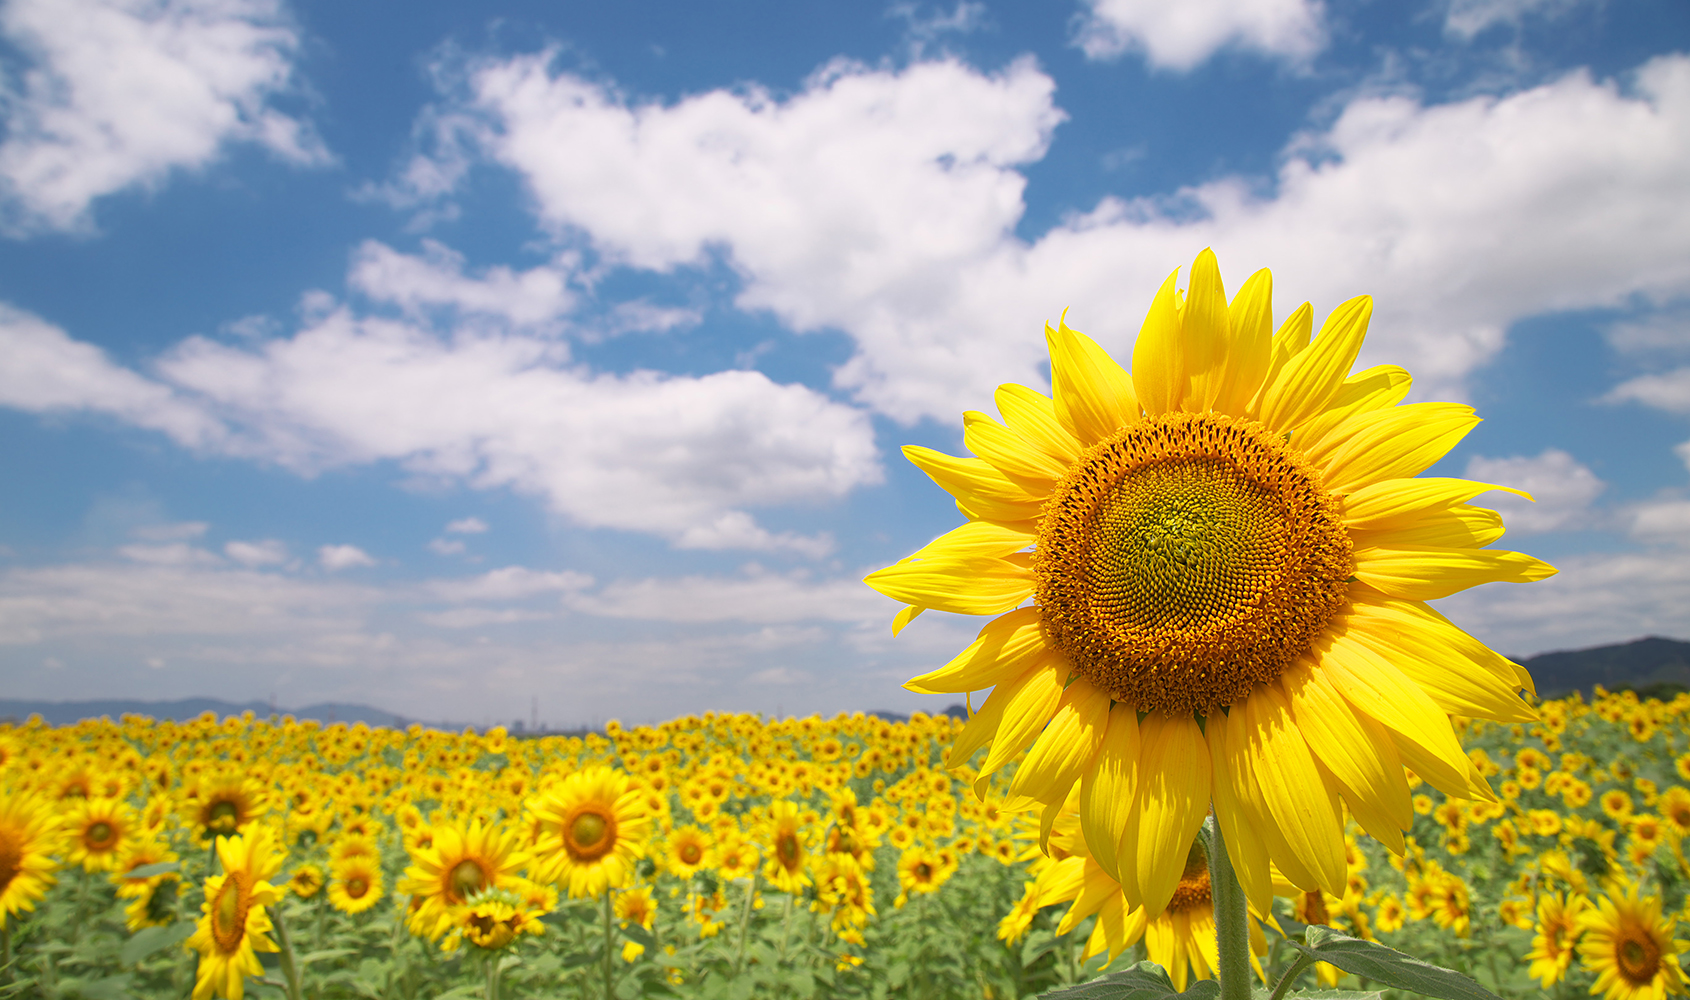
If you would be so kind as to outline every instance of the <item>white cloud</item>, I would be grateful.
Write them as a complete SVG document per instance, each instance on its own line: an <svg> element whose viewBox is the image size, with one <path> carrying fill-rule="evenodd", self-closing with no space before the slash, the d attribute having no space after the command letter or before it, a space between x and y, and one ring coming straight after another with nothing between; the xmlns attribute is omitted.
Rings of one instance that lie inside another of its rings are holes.
<svg viewBox="0 0 1690 1000"><path fill-rule="evenodd" d="M1535 503L1511 494L1496 492L1481 495L1473 502L1502 512L1509 536L1596 527L1592 504L1607 486L1592 471L1564 450L1549 447L1535 457L1519 456L1496 458L1477 456L1470 458L1463 476L1468 479L1521 489L1533 495Z"/></svg>
<svg viewBox="0 0 1690 1000"><path fill-rule="evenodd" d="M1076 42L1091 59L1113 59L1128 51L1143 52L1152 67L1187 72L1226 47L1248 50L1303 65L1325 47L1324 7L1320 0L1182 0L1170 3L1159 0L1086 0L1091 10L1077 18Z"/></svg>
<svg viewBox="0 0 1690 1000"><path fill-rule="evenodd" d="M1681 306L1638 318L1615 322L1605 329L1606 340L1617 350L1626 355L1651 355L1682 356L1690 353L1690 310Z"/></svg>
<svg viewBox="0 0 1690 1000"><path fill-rule="evenodd" d="M351 568L375 566L378 562L362 549L350 544L321 545L318 550L319 563L326 570L333 572Z"/></svg>
<svg viewBox="0 0 1690 1000"><path fill-rule="evenodd" d="M511 624L552 619L556 615L546 612L516 609L457 608L439 612L423 612L416 615L417 620L433 627L449 629L468 629L500 624Z"/></svg>
<svg viewBox="0 0 1690 1000"><path fill-rule="evenodd" d="M1040 158L1062 114L1052 103L1053 81L1025 61L992 76L951 61L920 63L898 72L834 64L785 101L758 91L713 91L670 104L632 103L606 87L549 68L544 54L488 63L472 75L474 110L489 119L481 137L489 155L523 176L545 227L586 234L610 260L658 272L700 263L718 251L743 275L742 309L768 309L793 330L842 329L854 338L858 352L834 374L838 385L892 418L954 420L958 411L985 405L991 386L1010 380L1041 384L1042 324L1071 304L1070 322L1124 354L1161 279L1205 246L1216 247L1234 289L1258 265L1274 267L1279 315L1306 298L1322 313L1353 294L1372 293L1378 303L1364 364L1391 360L1415 371L1421 395L1464 395L1464 378L1497 355L1510 324L1531 315L1690 295L1690 59L1668 55L1644 65L1626 88L1579 72L1515 94L1427 106L1402 95L1351 99L1329 127L1294 138L1275 178L1226 177L1150 200L1107 199L1028 244L1013 233L1023 208L1020 165Z"/></svg>
<svg viewBox="0 0 1690 1000"><path fill-rule="evenodd" d="M181 542L164 544L123 546L118 549L119 554L136 562L160 566L213 566L222 564L219 557L204 549Z"/></svg>
<svg viewBox="0 0 1690 1000"><path fill-rule="evenodd" d="M1499 24L1519 25L1529 16L1553 17L1568 12L1584 0L1450 0L1444 26L1446 34L1468 41L1487 28Z"/></svg>
<svg viewBox="0 0 1690 1000"><path fill-rule="evenodd" d="M271 565L280 565L288 560L287 548L283 542L273 539L252 542L237 540L228 542L224 547L224 554L229 558L249 568Z"/></svg>
<svg viewBox="0 0 1690 1000"><path fill-rule="evenodd" d="M197 169L211 162L228 142L255 143L294 165L320 165L331 159L308 123L277 111L270 98L290 90L300 38L279 0L9 0L0 11L0 31L33 62L17 91L2 93L8 133L0 149L0 227L14 235L35 231L86 229L90 204L99 197L134 186L157 186L173 169Z"/></svg>
<svg viewBox="0 0 1690 1000"><path fill-rule="evenodd" d="M435 240L424 239L422 255L405 254L375 240L367 240L354 251L348 283L374 301L392 303L410 315L420 315L425 309L449 307L465 315L496 316L518 326L544 325L562 317L573 309L577 298L567 285L569 267L542 265L519 273L504 265L487 268L479 278L465 274L465 257Z"/></svg>
<svg viewBox="0 0 1690 1000"><path fill-rule="evenodd" d="M202 521L162 524L149 524L136 527L130 530L132 535L145 541L156 542L186 541L202 537L209 528L209 523Z"/></svg>
<svg viewBox="0 0 1690 1000"><path fill-rule="evenodd" d="M455 520L448 523L445 529L448 533L471 534L486 533L489 529L489 525L478 517L472 516Z"/></svg>
<svg viewBox="0 0 1690 1000"><path fill-rule="evenodd" d="M746 622L760 624L786 624L805 621L827 621L889 624L899 605L869 589L857 579L816 580L803 573L781 574L755 571L740 577L694 576L613 582L593 593L577 593L566 598L565 605L576 612L603 617L697 623L712 622Z"/></svg>
<svg viewBox="0 0 1690 1000"><path fill-rule="evenodd" d="M470 578L432 581L425 586L426 593L440 600L453 603L476 602L505 602L522 600L547 593L580 591L591 586L595 580L589 575L573 571L542 571L519 566L508 566Z"/></svg>
<svg viewBox="0 0 1690 1000"><path fill-rule="evenodd" d="M136 425L164 432L179 443L191 447L209 445L221 435L217 422L171 389L111 362L103 350L89 343L74 340L62 330L29 313L0 302L0 355L6 359L0 370L0 405L40 413L85 410L112 416Z"/></svg>
<svg viewBox="0 0 1690 1000"><path fill-rule="evenodd" d="M206 451L270 461L308 475L329 467L392 461L419 475L540 495L582 525L654 533L692 547L750 546L821 554L830 548L825 540L759 530L746 509L832 499L882 478L869 416L801 385L780 385L755 371L727 371L698 377L642 372L610 376L567 365L567 352L543 336L461 334L448 342L405 322L358 317L334 308L293 337L233 345L192 337L155 362L156 380L113 364L98 350L26 314L0 307L0 347L9 360L0 370L0 404L37 412L85 410L108 413Z"/></svg>
<svg viewBox="0 0 1690 1000"><path fill-rule="evenodd" d="M1603 397L1604 402L1614 403L1635 402L1672 413L1690 414L1690 365L1664 373L1641 375L1621 383Z"/></svg>
<svg viewBox="0 0 1690 1000"><path fill-rule="evenodd" d="M446 556L463 554L467 549L466 544L460 540L451 540L443 538L435 538L428 543L427 548L438 555Z"/></svg>
<svg viewBox="0 0 1690 1000"><path fill-rule="evenodd" d="M1648 502L1638 505L1631 510L1630 534L1638 540L1679 545L1690 545L1690 500L1673 499Z"/></svg>

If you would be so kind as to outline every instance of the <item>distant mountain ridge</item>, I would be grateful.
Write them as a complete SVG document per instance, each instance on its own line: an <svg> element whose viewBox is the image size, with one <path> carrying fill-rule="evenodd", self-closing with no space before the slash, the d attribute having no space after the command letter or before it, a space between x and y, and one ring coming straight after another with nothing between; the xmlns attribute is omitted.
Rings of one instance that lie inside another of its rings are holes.
<svg viewBox="0 0 1690 1000"><path fill-rule="evenodd" d="M1568 651L1555 651L1517 660L1530 671L1540 696L1553 699L1579 690L1588 696L1596 684L1611 690L1629 688L1668 699L1679 690L1690 690L1690 642L1652 636L1625 643ZM155 701L114 699L70 701L0 699L0 722L21 722L38 712L50 725L65 725L89 718L108 716L115 720L126 714L138 714L161 720L188 721L210 710L220 718L252 711L259 718L290 714L296 719L403 728L417 720L366 705L345 703L320 703L289 710L258 701L235 703L207 698ZM907 721L907 713L878 711L868 713L890 721ZM464 724L422 721L426 727L457 731ZM959 717L967 717L962 705L953 705L944 712Z"/></svg>

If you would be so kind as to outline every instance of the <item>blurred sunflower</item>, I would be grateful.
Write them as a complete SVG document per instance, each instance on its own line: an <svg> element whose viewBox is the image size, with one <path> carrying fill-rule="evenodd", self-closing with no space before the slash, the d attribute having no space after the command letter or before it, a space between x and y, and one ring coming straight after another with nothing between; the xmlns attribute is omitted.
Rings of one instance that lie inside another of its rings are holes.
<svg viewBox="0 0 1690 1000"><path fill-rule="evenodd" d="M412 896L414 908L409 919L412 931L431 940L438 939L453 922L453 908L464 905L469 895L487 888L499 886L514 878L529 857L517 848L515 835L503 828L470 821L467 825L447 819L432 826L431 845L411 850L411 862L396 890Z"/></svg>
<svg viewBox="0 0 1690 1000"><path fill-rule="evenodd" d="M139 825L134 810L120 799L102 797L80 800L69 812L66 818L67 846L67 864L80 864L86 872L109 871L115 869L120 854L136 837Z"/></svg>
<svg viewBox="0 0 1690 1000"><path fill-rule="evenodd" d="M297 898L306 899L314 897L323 887L326 878L321 867L313 863L305 863L295 867L290 874L287 887Z"/></svg>
<svg viewBox="0 0 1690 1000"><path fill-rule="evenodd" d="M204 840L243 832L248 825L269 812L269 796L266 787L253 779L237 773L211 777L194 790L192 816L200 838Z"/></svg>
<svg viewBox="0 0 1690 1000"><path fill-rule="evenodd" d="M166 925L175 922L174 906L179 890L179 875L175 870L137 877L134 873L158 865L167 865L180 859L155 836L147 835L130 842L118 858L111 880L117 887L117 897L132 900L125 908L126 924L131 933L144 927Z"/></svg>
<svg viewBox="0 0 1690 1000"><path fill-rule="evenodd" d="M1579 919L1584 932L1577 949L1584 964L1598 975L1591 992L1603 991L1606 1000L1659 1000L1668 993L1682 994L1690 990L1690 980L1683 971L1679 957L1690 945L1674 938L1675 920L1662 915L1662 900L1657 896L1639 898L1637 885L1628 885L1615 895L1601 897L1598 908L1584 912Z"/></svg>
<svg viewBox="0 0 1690 1000"><path fill-rule="evenodd" d="M807 872L808 851L804 842L804 826L795 803L789 800L781 800L770 804L767 817L759 826L759 838L767 847L767 860L762 873L779 891L796 894L812 884Z"/></svg>
<svg viewBox="0 0 1690 1000"><path fill-rule="evenodd" d="M1030 746L1011 783L1011 796L1059 807L1077 781L1085 837L1102 869L1119 879L1129 902L1160 914L1176 893L1192 839L1212 803L1246 894L1264 912L1271 898L1270 861L1298 888L1344 892L1344 809L1396 854L1413 819L1403 764L1454 798L1492 797L1455 737L1449 714L1519 723L1536 717L1517 692L1532 685L1525 671L1460 630L1424 603L1484 582L1541 580L1555 571L1533 557L1485 548L1503 533L1499 515L1466 502L1497 486L1457 479L1417 478L1479 422L1470 407L1445 403L1401 404L1411 385L1404 369L1384 365L1350 376L1372 309L1366 295L1340 304L1315 340L1307 303L1272 333L1270 273L1258 270L1229 304L1213 252L1202 252L1182 298L1171 275L1155 296L1134 348L1130 376L1091 339L1063 325L1047 330L1054 398L1011 384L996 393L1005 425L975 411L964 416L966 459L911 446L904 453L954 497L968 522L865 582L908 606L893 623L895 632L924 609L997 616L956 660L905 685L929 693L993 690L952 746L953 767L990 744L978 784Z"/></svg>
<svg viewBox="0 0 1690 1000"><path fill-rule="evenodd" d="M47 804L34 797L0 790L0 922L26 911L31 911L57 879L51 873L59 866L52 856L57 846L58 825Z"/></svg>
<svg viewBox="0 0 1690 1000"><path fill-rule="evenodd" d="M675 827L667 839L667 851L668 865L673 874L684 880L690 878L713 863L711 839L708 833L693 825Z"/></svg>
<svg viewBox="0 0 1690 1000"><path fill-rule="evenodd" d="M331 865L327 899L334 908L350 915L358 914L374 906L384 895L383 877L378 858L354 855L337 861Z"/></svg>
<svg viewBox="0 0 1690 1000"><path fill-rule="evenodd" d="M540 841L535 851L539 880L566 883L570 897L595 896L626 884L633 874L635 862L644 855L642 832L646 822L641 804L642 790L632 787L627 775L607 767L594 766L573 773L548 792L531 801L528 808L551 833Z"/></svg>
<svg viewBox="0 0 1690 1000"><path fill-rule="evenodd" d="M1579 936L1582 932L1581 917L1590 906L1588 899L1578 894L1561 895L1547 892L1540 895L1537 908L1537 931L1527 958L1530 962L1529 974L1538 980L1546 990L1565 977Z"/></svg>
<svg viewBox="0 0 1690 1000"><path fill-rule="evenodd" d="M246 975L260 976L264 973L255 951L275 952L280 949L266 934L273 927L266 907L281 902L283 890L266 881L278 872L283 858L275 849L269 829L255 824L243 835L217 838L215 848L224 873L207 877L204 887L203 917L183 946L200 954L192 1000L204 1000L214 994L233 1000L242 1000Z"/></svg>

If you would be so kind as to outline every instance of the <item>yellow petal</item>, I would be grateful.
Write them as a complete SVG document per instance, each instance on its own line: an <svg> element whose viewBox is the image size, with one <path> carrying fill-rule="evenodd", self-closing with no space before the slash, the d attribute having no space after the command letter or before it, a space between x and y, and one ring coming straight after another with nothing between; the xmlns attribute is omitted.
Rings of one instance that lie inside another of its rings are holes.
<svg viewBox="0 0 1690 1000"><path fill-rule="evenodd" d="M1372 301L1369 296L1358 296L1339 305L1328 317L1319 335L1310 346L1299 353L1282 368L1263 394L1260 421L1271 430L1289 430L1321 413L1339 390L1359 352L1371 313Z"/></svg>
<svg viewBox="0 0 1690 1000"><path fill-rule="evenodd" d="M1003 716L985 762L979 770L982 776L996 771L1024 749L1049 723L1055 711L1071 669L1066 657L1054 650L1047 650L1037 659L1038 665L1031 672L1026 682L1015 692L1003 711Z"/></svg>
<svg viewBox="0 0 1690 1000"><path fill-rule="evenodd" d="M996 402L1006 424L1044 449L1046 453L1066 464L1072 463L1082 450L1079 441L1058 421L1053 400L1030 388L1015 384L1004 384L999 387L995 395Z"/></svg>
<svg viewBox="0 0 1690 1000"><path fill-rule="evenodd" d="M1227 369L1220 392L1212 405L1216 411L1235 416L1247 416L1251 402L1262 387L1272 361L1272 278L1268 269L1264 268L1252 274L1233 299L1227 313L1232 342L1225 361Z"/></svg>
<svg viewBox="0 0 1690 1000"><path fill-rule="evenodd" d="M953 769L967 764L974 754L993 740L1004 718L1007 706L1031 683L1036 675L1054 672L1054 668L1042 657L1037 657L1021 673L1006 678L995 686L984 704L971 717L954 739L947 753L945 767Z"/></svg>
<svg viewBox="0 0 1690 1000"><path fill-rule="evenodd" d="M1134 346L1132 358L1132 378L1138 401L1147 416L1155 416L1178 409L1187 383L1180 342L1181 328L1176 285L1177 269L1170 274L1154 297Z"/></svg>
<svg viewBox="0 0 1690 1000"><path fill-rule="evenodd" d="M1050 455L1035 443L1018 432L1000 424L984 413L969 411L964 414L964 444L969 450L995 467L1009 479L1033 494L1048 493L1056 482L1066 476L1068 464Z"/></svg>
<svg viewBox="0 0 1690 1000"><path fill-rule="evenodd" d="M1018 553L1004 558L978 557L951 558L947 557L904 561L871 573L863 582L893 600L957 614L999 614L1016 607L1033 595L1033 579L1028 560Z"/></svg>
<svg viewBox="0 0 1690 1000"><path fill-rule="evenodd" d="M1207 248L1199 253L1193 265L1181 320L1180 346L1187 388L1175 407L1193 412L1207 412L1221 396L1227 373L1227 361L1231 344L1227 301L1217 261L1212 250Z"/></svg>
<svg viewBox="0 0 1690 1000"><path fill-rule="evenodd" d="M904 688L919 693L960 693L994 687L1027 668L1046 646L1038 607L1027 607L1010 611L985 625L974 642L945 666L905 682Z"/></svg>
<svg viewBox="0 0 1690 1000"><path fill-rule="evenodd" d="M1110 708L1102 744L1081 780L1080 819L1085 841L1100 866L1113 878L1120 882L1117 846L1131 814L1136 791L1140 751L1139 725L1136 710L1122 702Z"/></svg>
<svg viewBox="0 0 1690 1000"><path fill-rule="evenodd" d="M1139 406L1131 380L1124 370L1093 340L1061 323L1058 329L1045 328L1050 353L1055 411L1059 421L1083 446L1089 446L1112 435L1115 431L1139 419Z"/></svg>
<svg viewBox="0 0 1690 1000"><path fill-rule="evenodd" d="M1462 479L1428 477L1384 479L1361 487L1344 497L1344 523L1352 529L1377 530L1406 526L1413 523L1426 513L1442 510L1468 501L1485 492L1500 490L1531 499L1530 494L1511 488Z"/></svg>
<svg viewBox="0 0 1690 1000"><path fill-rule="evenodd" d="M1274 335L1271 345L1269 367L1262 384L1252 399L1248 415L1259 419L1265 395L1291 360L1309 346L1312 332L1312 304L1305 302L1285 319Z"/></svg>
<svg viewBox="0 0 1690 1000"><path fill-rule="evenodd" d="M1481 421L1468 406L1450 403L1420 403L1361 413L1344 422L1356 427L1355 433L1323 460L1314 463L1328 489L1343 494L1376 481L1417 475L1438 461Z"/></svg>
<svg viewBox="0 0 1690 1000"><path fill-rule="evenodd" d="M1349 431L1334 432L1356 414L1395 407L1407 396L1412 384L1411 376L1406 370L1394 365L1380 365L1347 378L1325 411L1298 429L1296 439L1299 447L1312 463L1319 464L1330 451L1341 445L1347 438Z"/></svg>
<svg viewBox="0 0 1690 1000"><path fill-rule="evenodd" d="M1258 817L1246 807L1243 783L1248 777L1247 764L1241 747L1235 748L1229 738L1231 727L1225 714L1217 712L1207 717L1205 728L1214 774L1212 791L1215 814L1233 866L1247 898L1255 909L1266 911L1271 907L1272 891L1268 850L1258 832ZM1239 711L1241 725L1244 713Z"/></svg>
<svg viewBox="0 0 1690 1000"><path fill-rule="evenodd" d="M1403 851L1403 831L1412 826L1413 814L1409 790L1399 758L1387 735L1356 715L1344 697L1326 683L1307 661L1298 661L1285 671L1281 679L1289 698L1293 717L1313 752L1342 786L1343 796L1360 825L1399 856Z"/></svg>
<svg viewBox="0 0 1690 1000"><path fill-rule="evenodd" d="M1555 568L1523 553L1484 549L1417 547L1368 547L1354 551L1355 577L1387 595L1414 600L1435 600L1474 586L1491 582L1531 582L1547 578L1557 572Z"/></svg>
<svg viewBox="0 0 1690 1000"><path fill-rule="evenodd" d="M1026 796L1048 805L1060 805L1095 756L1103 739L1110 706L1110 696L1083 677L1071 682L1062 693L1052 718L1018 767L1009 792L1010 796Z"/></svg>
<svg viewBox="0 0 1690 1000"><path fill-rule="evenodd" d="M1445 712L1509 723L1534 721L1537 715L1508 685L1488 671L1471 669L1471 663L1445 656L1446 650L1434 641L1428 641L1417 631L1369 625L1366 618L1354 616L1349 619L1348 635L1377 653L1420 687Z"/></svg>
<svg viewBox="0 0 1690 1000"><path fill-rule="evenodd" d="M904 446L903 455L959 501L972 516L1008 521L1018 521L1041 516L1045 497L1029 494L1024 488L1008 479L993 466L981 459L957 457L919 446Z"/></svg>
<svg viewBox="0 0 1690 1000"><path fill-rule="evenodd" d="M900 562L930 559L961 559L979 557L1000 558L1030 547L1036 539L1038 525L1034 520L1012 522L986 521L967 522L940 536Z"/></svg>
<svg viewBox="0 0 1690 1000"><path fill-rule="evenodd" d="M1327 892L1341 896L1346 878L1342 812L1318 769L1308 743L1297 728L1288 700L1278 683L1259 685L1239 708L1245 711L1250 764L1271 815L1295 856Z"/></svg>
<svg viewBox="0 0 1690 1000"><path fill-rule="evenodd" d="M1487 671L1499 680L1517 690L1522 688L1534 694L1536 690L1524 668L1496 652L1452 623L1440 613L1423 602L1391 598L1370 588L1352 586L1352 616L1390 620L1398 629L1413 629L1420 637L1422 642L1436 645L1438 659L1461 669L1472 668Z"/></svg>
<svg viewBox="0 0 1690 1000"><path fill-rule="evenodd" d="M899 611L895 616L892 627L894 637L898 635L905 627L926 609L915 605L909 605Z"/></svg>
<svg viewBox="0 0 1690 1000"><path fill-rule="evenodd" d="M1345 636L1324 635L1311 650L1316 667L1326 681L1339 691L1357 712L1368 716L1388 730L1406 764L1439 789L1458 796L1466 784L1467 758L1456 739L1446 713L1442 712L1430 697L1397 668L1366 647Z"/></svg>
<svg viewBox="0 0 1690 1000"><path fill-rule="evenodd" d="M1107 901L1120 895L1119 887L1113 879L1098 877L1102 872L1088 872L1080 890L1070 908L1064 916L1055 933L1059 936L1069 933L1080 922L1098 911Z"/></svg>
<svg viewBox="0 0 1690 1000"><path fill-rule="evenodd" d="M1118 853L1123 877L1131 867L1140 897L1135 902L1154 914L1163 912L1177 887L1191 846L1211 801L1211 767L1204 735L1191 716L1173 717L1154 711L1141 722L1139 776L1136 803ZM1128 882L1122 881L1129 900L1134 901Z"/></svg>
<svg viewBox="0 0 1690 1000"><path fill-rule="evenodd" d="M1383 530L1350 530L1353 547L1424 547L1481 548L1501 538L1505 531L1501 515L1494 510L1465 504L1458 504L1443 510L1428 512L1412 523Z"/></svg>

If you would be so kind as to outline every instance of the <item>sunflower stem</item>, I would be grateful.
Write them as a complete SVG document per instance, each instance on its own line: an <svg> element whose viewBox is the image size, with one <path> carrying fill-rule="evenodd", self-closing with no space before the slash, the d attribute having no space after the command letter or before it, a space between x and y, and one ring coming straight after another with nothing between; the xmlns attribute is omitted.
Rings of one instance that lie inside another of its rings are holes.
<svg viewBox="0 0 1690 1000"><path fill-rule="evenodd" d="M285 980L284 987L289 1000L304 1000L299 967L296 961L292 944L282 912L282 905L278 903L269 909L277 934L280 950L278 958Z"/></svg>
<svg viewBox="0 0 1690 1000"><path fill-rule="evenodd" d="M491 951L484 958L486 976L485 995L485 1000L500 1000L501 951Z"/></svg>
<svg viewBox="0 0 1690 1000"><path fill-rule="evenodd" d="M1316 959L1305 953L1299 953L1296 959L1284 974L1276 985L1269 1000L1281 1000L1294 984L1298 977L1306 970L1315 964Z"/></svg>
<svg viewBox="0 0 1690 1000"><path fill-rule="evenodd" d="M758 873L754 868L746 889L746 894L739 931L738 942L734 966L735 976L739 974L743 965L753 901L755 896Z"/></svg>
<svg viewBox="0 0 1690 1000"><path fill-rule="evenodd" d="M607 886L604 894L603 915L604 938L603 971L606 1000L615 1000L613 984L613 916L612 889Z"/></svg>
<svg viewBox="0 0 1690 1000"><path fill-rule="evenodd" d="M1213 815L1205 820L1203 829L1206 835L1219 964L1217 971L1221 1000L1250 1000L1252 994L1248 916L1245 897L1228 854L1224 838Z"/></svg>

